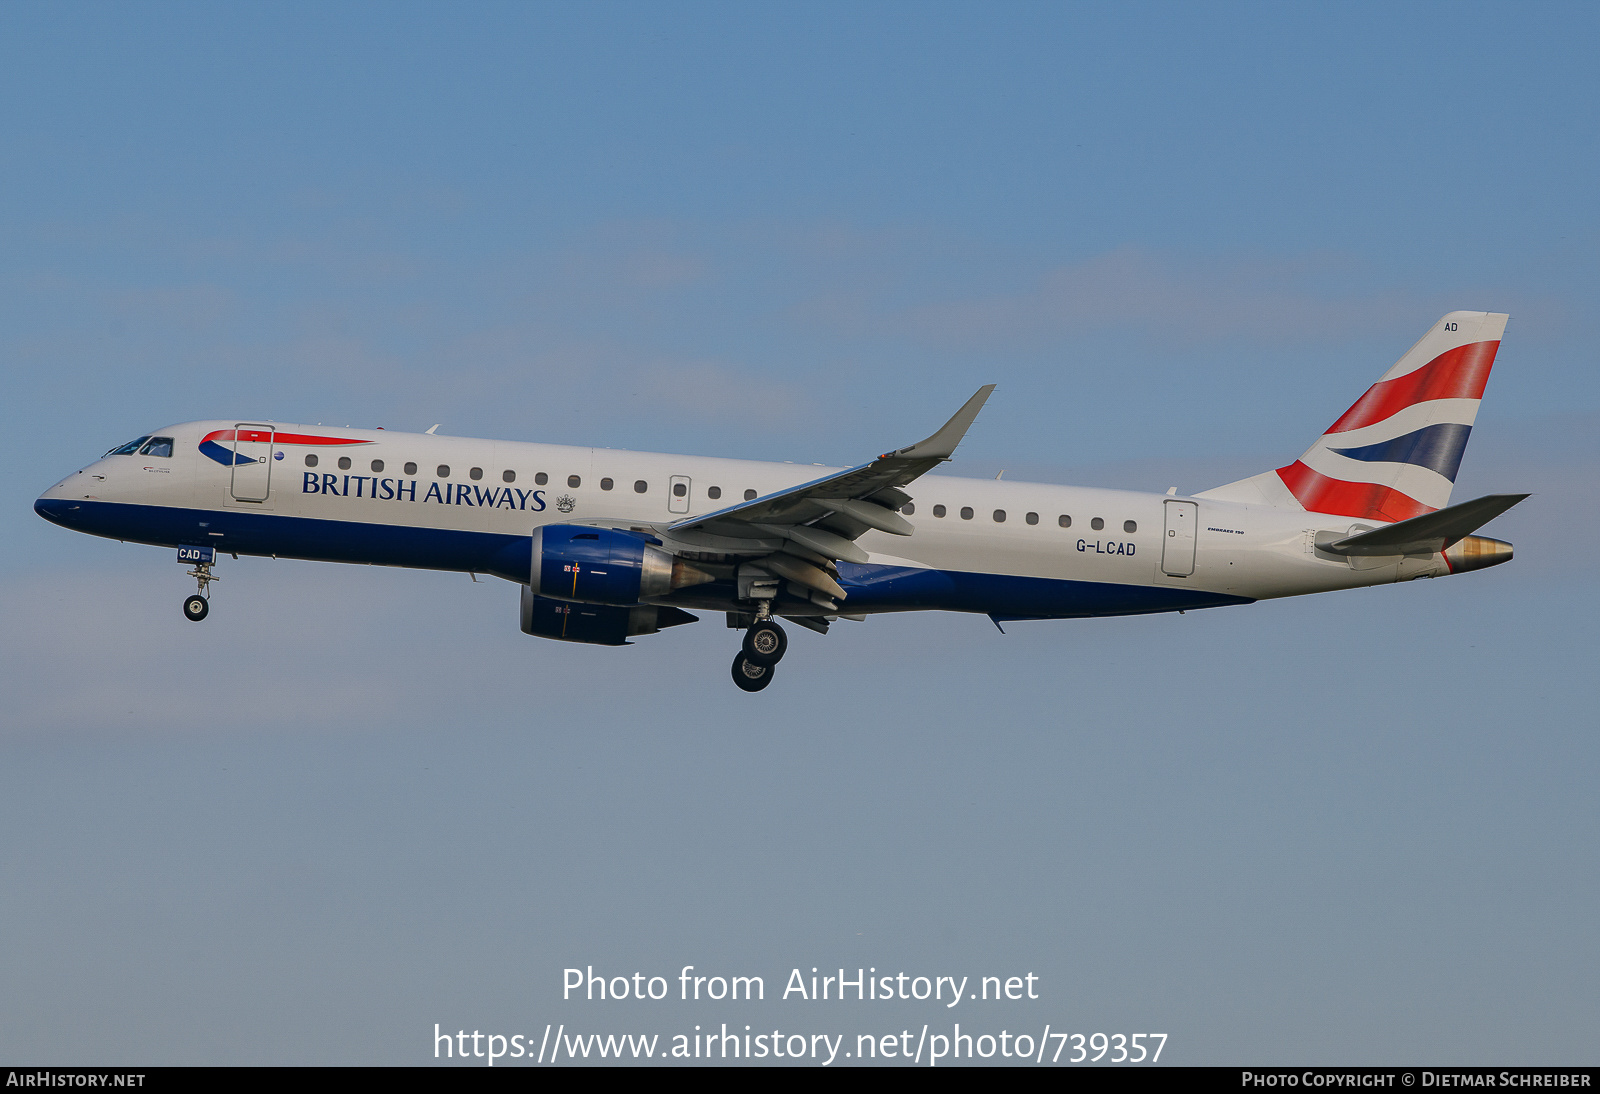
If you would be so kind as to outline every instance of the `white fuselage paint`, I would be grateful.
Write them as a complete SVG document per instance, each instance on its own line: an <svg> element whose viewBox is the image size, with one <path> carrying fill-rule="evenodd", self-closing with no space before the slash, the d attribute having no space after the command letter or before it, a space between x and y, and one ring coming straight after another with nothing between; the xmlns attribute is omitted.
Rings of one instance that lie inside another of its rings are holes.
<svg viewBox="0 0 1600 1094"><path fill-rule="evenodd" d="M235 420L184 423L155 432L175 439L172 457L106 456L49 489L40 501L94 503L102 514L110 506L156 507L195 514L194 527L169 535L121 534L103 518L86 532L159 544L210 543L222 554L238 548L227 531L213 532L207 525L227 526L227 514L521 536L544 524L577 523L621 527L663 524L737 504L749 490L759 496L820 478L837 468L279 423L276 431L361 442L349 446L276 444L265 501L237 501L231 488L233 469L201 454L196 445L208 433L236 428ZM858 541L877 565L1202 592L1254 600L1369 585L1450 573L1442 555L1347 560L1318 555L1312 546L1319 531L1343 535L1378 525L1265 505L1071 486L925 475L905 489L914 501L909 538L870 530ZM1193 572L1183 577L1162 572L1164 509L1171 500L1197 503ZM687 484L687 498L670 505L669 483L675 478ZM247 553L279 554L257 541ZM401 498L382 496L402 479ZM317 456L316 468L304 466L307 453Z"/></svg>

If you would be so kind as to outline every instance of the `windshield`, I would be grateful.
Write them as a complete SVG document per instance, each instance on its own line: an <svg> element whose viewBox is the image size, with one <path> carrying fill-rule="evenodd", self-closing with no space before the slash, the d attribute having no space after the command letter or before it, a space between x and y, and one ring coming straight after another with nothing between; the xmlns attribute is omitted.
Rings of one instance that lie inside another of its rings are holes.
<svg viewBox="0 0 1600 1094"><path fill-rule="evenodd" d="M139 454L160 457L171 457L173 441L172 437L151 437L147 443L139 450Z"/></svg>
<svg viewBox="0 0 1600 1094"><path fill-rule="evenodd" d="M113 455L129 455L136 454L141 446L152 439L149 435L145 435L105 453L106 458Z"/></svg>

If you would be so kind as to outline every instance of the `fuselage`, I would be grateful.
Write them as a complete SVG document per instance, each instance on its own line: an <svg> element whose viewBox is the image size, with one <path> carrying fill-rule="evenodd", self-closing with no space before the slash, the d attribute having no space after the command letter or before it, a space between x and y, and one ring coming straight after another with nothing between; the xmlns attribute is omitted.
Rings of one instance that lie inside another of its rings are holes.
<svg viewBox="0 0 1600 1094"><path fill-rule="evenodd" d="M529 538L534 529L550 524L583 524L661 536L671 523L821 478L838 468L359 429L218 420L180 423L149 434L171 442L106 456L45 491L34 508L54 523L95 535L160 546L209 545L220 553L487 573L526 585L530 571ZM842 614L928 609L983 612L1000 619L1077 617L1185 610L1451 573L1443 554L1348 559L1317 550L1318 536L1342 536L1379 526L1345 517L1201 498L929 474L907 486L910 537L869 530L858 540L869 560L838 565L839 581L848 594ZM736 611L733 588L712 583L673 595L671 604ZM694 558L694 541L670 542L669 547Z"/></svg>

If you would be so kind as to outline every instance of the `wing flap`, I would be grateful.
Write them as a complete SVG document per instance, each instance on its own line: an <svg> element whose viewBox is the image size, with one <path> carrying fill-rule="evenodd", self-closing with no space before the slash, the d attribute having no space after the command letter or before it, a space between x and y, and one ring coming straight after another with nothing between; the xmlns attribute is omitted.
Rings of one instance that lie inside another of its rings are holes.
<svg viewBox="0 0 1600 1094"><path fill-rule="evenodd" d="M851 540L826 530L809 526L799 525L780 529L783 535L810 550L830 559L863 564L869 560L869 554ZM779 528L769 528L773 533L781 533Z"/></svg>

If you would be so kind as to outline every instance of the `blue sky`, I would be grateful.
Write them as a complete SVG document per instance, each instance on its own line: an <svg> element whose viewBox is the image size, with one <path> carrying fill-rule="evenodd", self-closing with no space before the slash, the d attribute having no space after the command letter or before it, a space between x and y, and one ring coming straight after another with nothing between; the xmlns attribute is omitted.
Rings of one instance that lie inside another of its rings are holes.
<svg viewBox="0 0 1600 1094"><path fill-rule="evenodd" d="M1167 1030L1176 1062L1595 1062L1595 580L1582 560L1594 531L1600 402L1589 323L1600 284L1595 10L1580 5L12 5L0 10L0 403L14 456L4 464L3 648L0 1055L44 1062L423 1062L433 1023L509 1031L559 1021L657 1028L751 1019L738 1010L576 1011L556 998L565 965L739 967L779 978L799 964L1039 971L1049 996L995 1020ZM982 382L1001 385L960 453L959 471L1152 489L1200 489L1292 459L1445 310L1513 314L1456 492L1536 491L1491 530L1519 546L1513 565L1457 579L1167 618L1019 625L1003 638L982 618L883 619L800 637L762 707L727 686L732 637L715 618L614 651L538 642L516 632L514 588L452 576L252 560L229 565L203 628L179 619L182 573L162 551L70 536L31 514L33 496L113 444L170 421L231 415L840 464L922 437Z"/></svg>

